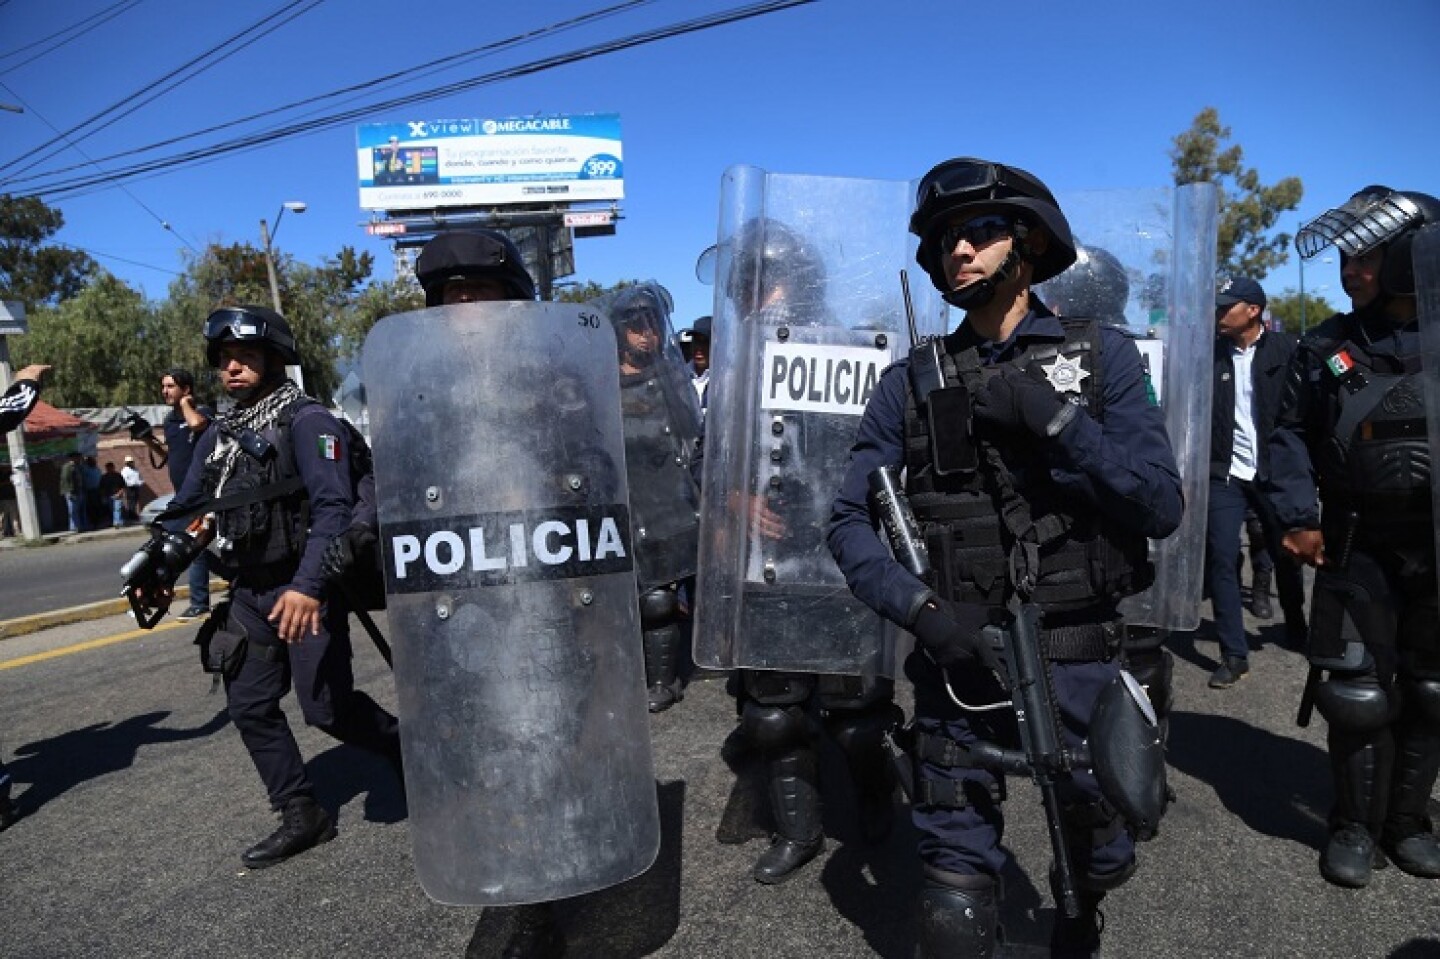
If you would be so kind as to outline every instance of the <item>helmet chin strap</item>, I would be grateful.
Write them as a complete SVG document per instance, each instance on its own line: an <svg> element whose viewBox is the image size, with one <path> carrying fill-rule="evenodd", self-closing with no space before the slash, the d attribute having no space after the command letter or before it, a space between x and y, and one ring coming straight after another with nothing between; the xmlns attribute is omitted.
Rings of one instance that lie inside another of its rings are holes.
<svg viewBox="0 0 1440 959"><path fill-rule="evenodd" d="M963 310L970 310L983 306L992 300L999 285L1006 283L1016 275L1022 260L1016 243L1006 257L992 275L960 288L946 292L942 297L945 301Z"/></svg>

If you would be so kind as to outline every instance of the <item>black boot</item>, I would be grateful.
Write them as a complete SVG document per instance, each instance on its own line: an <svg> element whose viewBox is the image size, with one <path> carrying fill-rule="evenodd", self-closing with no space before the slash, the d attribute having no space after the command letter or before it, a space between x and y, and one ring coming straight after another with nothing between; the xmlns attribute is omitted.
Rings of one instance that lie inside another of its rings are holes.
<svg viewBox="0 0 1440 959"><path fill-rule="evenodd" d="M1375 839L1379 826L1378 810L1386 809L1394 748L1389 728L1368 734L1336 732L1332 727L1328 740L1336 789L1336 802L1332 820L1332 834L1321 856L1319 867L1322 877L1333 884L1348 888L1363 888L1370 881L1372 869L1384 862L1379 859Z"/></svg>
<svg viewBox="0 0 1440 959"><path fill-rule="evenodd" d="M644 662L648 692L648 708L651 713L659 713L671 707L683 698L683 687L678 676L680 652L683 638L677 625L671 624L660 628L645 630L642 635Z"/></svg>
<svg viewBox="0 0 1440 959"><path fill-rule="evenodd" d="M768 790L775 822L776 835L770 848L758 858L752 873L756 880L765 884L777 884L786 881L821 852L824 846L818 782L818 753L813 746L806 745L766 758Z"/></svg>
<svg viewBox="0 0 1440 959"><path fill-rule="evenodd" d="M1273 609L1270 597L1270 589L1272 577L1272 570L1256 570L1253 575L1251 595L1250 611L1256 618L1267 621L1273 618Z"/></svg>
<svg viewBox="0 0 1440 959"><path fill-rule="evenodd" d="M920 901L921 913L915 959L991 959L996 955L998 935L998 913L994 878L983 875L968 875L945 872L926 866Z"/></svg>
<svg viewBox="0 0 1440 959"><path fill-rule="evenodd" d="M0 831L6 830L17 821L21 816L20 810L9 795L0 797Z"/></svg>
<svg viewBox="0 0 1440 959"><path fill-rule="evenodd" d="M1440 878L1440 843L1432 832L1433 825L1428 816L1429 797L1440 774L1440 725L1430 721L1412 706L1403 718L1397 734L1396 758L1387 815L1382 832L1382 843L1391 860L1404 872L1423 878ZM1415 696L1431 695L1440 698L1440 691L1423 689L1427 685L1440 685L1423 683Z"/></svg>
<svg viewBox="0 0 1440 959"><path fill-rule="evenodd" d="M282 823L275 832L243 853L242 860L245 866L251 869L265 868L283 862L289 858L334 838L336 832L327 812L308 795L290 799L281 810Z"/></svg>
<svg viewBox="0 0 1440 959"><path fill-rule="evenodd" d="M501 959L557 959L565 953L566 944L563 934L554 918L553 907L549 902L518 907L515 915L513 931L501 955Z"/></svg>

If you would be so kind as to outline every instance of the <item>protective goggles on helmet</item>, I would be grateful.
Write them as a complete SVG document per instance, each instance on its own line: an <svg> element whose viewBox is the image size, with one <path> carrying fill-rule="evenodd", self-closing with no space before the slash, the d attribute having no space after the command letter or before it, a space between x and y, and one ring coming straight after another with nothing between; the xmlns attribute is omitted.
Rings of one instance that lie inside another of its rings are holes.
<svg viewBox="0 0 1440 959"><path fill-rule="evenodd" d="M266 339L269 331L269 324L264 318L239 310L218 310L207 318L204 329L204 338L211 341L223 339L227 333L232 339L243 340Z"/></svg>
<svg viewBox="0 0 1440 959"><path fill-rule="evenodd" d="M944 163L933 169L922 179L917 192L917 209L938 201L968 202L1017 196L1036 197L1049 196L1049 191L1039 181L1019 170L986 161L961 158Z"/></svg>
<svg viewBox="0 0 1440 959"><path fill-rule="evenodd" d="M1303 259L1310 259L1333 243L1346 256L1360 256L1397 237L1424 220L1424 214L1418 204L1400 193L1392 191L1385 194L1363 193L1353 197L1341 207L1329 210L1301 228L1296 238L1296 246Z"/></svg>
<svg viewBox="0 0 1440 959"><path fill-rule="evenodd" d="M988 214L950 223L940 234L940 252L952 252L962 239L976 249L987 245L1003 237L1012 236L1015 231L1015 224L1011 218L996 214Z"/></svg>

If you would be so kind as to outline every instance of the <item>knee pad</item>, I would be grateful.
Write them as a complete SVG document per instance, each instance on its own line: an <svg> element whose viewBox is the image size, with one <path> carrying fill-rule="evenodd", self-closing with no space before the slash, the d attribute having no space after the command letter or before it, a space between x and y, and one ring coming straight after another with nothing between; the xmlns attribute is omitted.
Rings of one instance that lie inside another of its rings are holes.
<svg viewBox="0 0 1440 959"><path fill-rule="evenodd" d="M1144 689L1158 718L1166 718L1173 703L1173 657L1170 652L1158 646L1136 650L1126 649L1126 667Z"/></svg>
<svg viewBox="0 0 1440 959"><path fill-rule="evenodd" d="M775 753L789 751L809 743L811 739L808 721L800 706L784 706L766 705L751 701L744 705L741 721L745 734L755 746L765 753Z"/></svg>
<svg viewBox="0 0 1440 959"><path fill-rule="evenodd" d="M997 951L998 912L996 881L988 875L949 873L926 866L920 899L920 921L917 956L921 959L991 959Z"/></svg>
<svg viewBox="0 0 1440 959"><path fill-rule="evenodd" d="M822 709L851 710L860 710L876 703L892 701L894 696L894 680L876 676L838 675L827 674L818 676L816 690L819 704Z"/></svg>
<svg viewBox="0 0 1440 959"><path fill-rule="evenodd" d="M1403 681L1404 699L1427 726L1440 726L1440 681L1432 679L1407 679Z"/></svg>
<svg viewBox="0 0 1440 959"><path fill-rule="evenodd" d="M1399 713L1399 697L1392 696L1373 676L1365 675L1337 677L1333 676L1318 685L1315 699L1316 707L1335 731L1365 733L1380 731L1394 721Z"/></svg>
<svg viewBox="0 0 1440 959"><path fill-rule="evenodd" d="M879 746L886 731L903 721L904 715L900 707L891 702L881 702L860 710L828 710L823 717L826 731L847 754Z"/></svg>
<svg viewBox="0 0 1440 959"><path fill-rule="evenodd" d="M679 605L675 591L668 588L651 589L640 594L638 601L642 629L647 631L668 625L676 621L679 615Z"/></svg>

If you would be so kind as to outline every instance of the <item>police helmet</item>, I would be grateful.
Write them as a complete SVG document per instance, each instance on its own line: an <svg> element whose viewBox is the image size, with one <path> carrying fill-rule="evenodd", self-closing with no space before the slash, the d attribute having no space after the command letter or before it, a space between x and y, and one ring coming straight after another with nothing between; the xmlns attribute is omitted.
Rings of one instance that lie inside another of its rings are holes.
<svg viewBox="0 0 1440 959"><path fill-rule="evenodd" d="M510 238L498 230L471 230L440 233L424 245L416 262L416 276L425 292L426 307L443 305L445 285L452 280L479 278L494 278L502 283L509 298L519 300L534 300L536 296L535 283L525 267L521 253Z"/></svg>
<svg viewBox="0 0 1440 959"><path fill-rule="evenodd" d="M988 213L1007 215L1028 226L1043 225L1052 237L1044 252L1033 255L1020 251L1033 265L1032 282L1038 284L1058 275L1075 261L1076 251L1069 224L1049 189L1036 177L1022 169L975 158L962 157L941 162L922 177L917 191L916 207L909 224L910 232L920 238L915 260L927 271L937 289L948 296L951 292L942 264L941 236L959 214L968 218Z"/></svg>
<svg viewBox="0 0 1440 959"><path fill-rule="evenodd" d="M697 265L697 276L704 283L715 283L721 248L728 254L729 264L725 279L725 294L734 302L753 308L765 305L776 290L784 290L791 306L823 300L827 275L824 263L806 239L788 225L770 217L755 217L744 222L734 234L719 247L712 247L703 253Z"/></svg>
<svg viewBox="0 0 1440 959"><path fill-rule="evenodd" d="M299 365L299 359L293 334L286 320L273 310L255 304L218 308L208 316L204 329L207 360L212 369L220 367L220 349L225 342L249 342L258 344L273 350L289 365Z"/></svg>
<svg viewBox="0 0 1440 959"><path fill-rule="evenodd" d="M1076 259L1073 264L1037 291L1042 300L1060 315L1091 318L1112 322L1122 322L1129 296L1129 278L1119 259L1106 249L1082 244L1075 242Z"/></svg>
<svg viewBox="0 0 1440 959"><path fill-rule="evenodd" d="M1327 211L1301 228L1296 238L1296 247L1303 258L1310 259L1332 244L1340 251L1342 259L1366 254L1382 245L1386 247L1379 277L1382 294L1389 296L1415 296L1415 287L1411 247L1414 235L1425 224L1440 223L1440 201L1428 194L1411 191L1395 191L1383 185L1370 185L1355 194L1342 206Z"/></svg>

